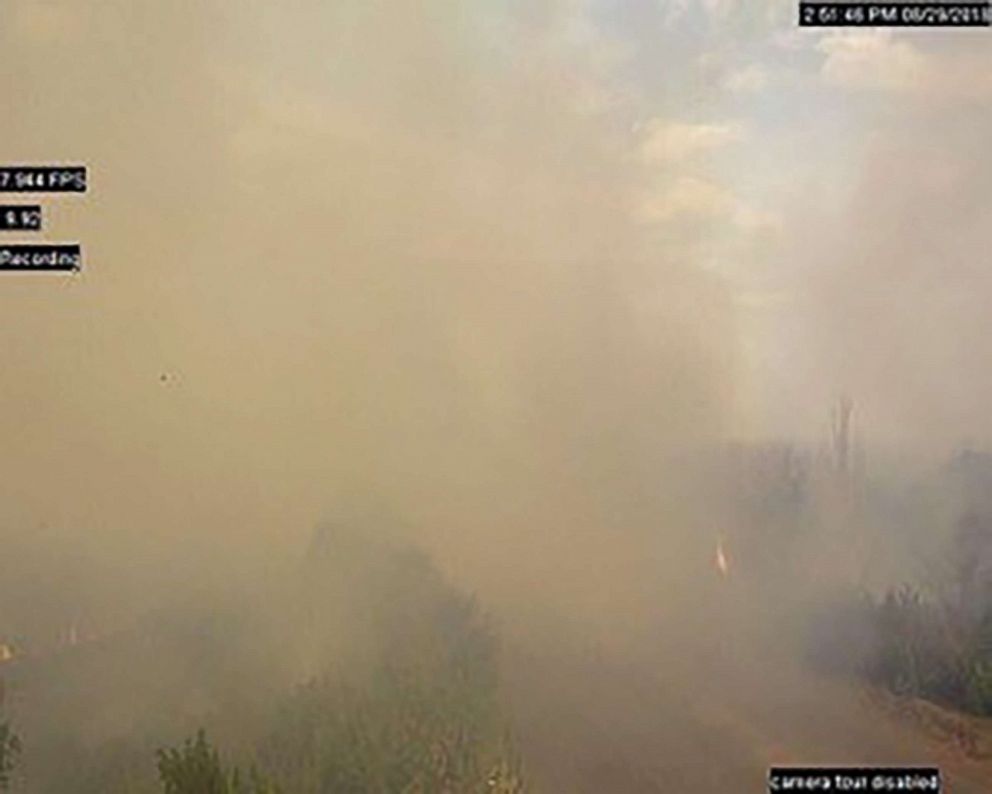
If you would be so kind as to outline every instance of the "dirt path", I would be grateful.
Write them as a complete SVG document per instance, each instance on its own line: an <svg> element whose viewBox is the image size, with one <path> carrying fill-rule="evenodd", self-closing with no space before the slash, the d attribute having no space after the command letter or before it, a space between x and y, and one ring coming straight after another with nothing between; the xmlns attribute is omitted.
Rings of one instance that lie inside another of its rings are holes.
<svg viewBox="0 0 992 794"><path fill-rule="evenodd" d="M652 660L649 653L610 658L601 653L538 654L517 652L510 666L520 733L531 774L543 794L635 794L645 793L704 794L764 792L766 770L772 764L899 765L937 765L944 772L945 791L958 794L992 793L992 762L969 759L960 747L927 733L851 687L814 676L768 652L748 656L710 647L680 654L677 662Z"/></svg>

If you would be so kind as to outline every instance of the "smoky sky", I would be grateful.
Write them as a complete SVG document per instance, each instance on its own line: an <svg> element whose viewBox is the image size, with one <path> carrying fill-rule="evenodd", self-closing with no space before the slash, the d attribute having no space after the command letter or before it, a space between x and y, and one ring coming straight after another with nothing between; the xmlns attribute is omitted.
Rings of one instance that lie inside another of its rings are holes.
<svg viewBox="0 0 992 794"><path fill-rule="evenodd" d="M350 501L370 501L404 516L444 563L479 587L546 588L549 597L603 599L585 580L595 568L605 584L618 566L641 555L604 528L666 499L674 517L674 457L727 431L733 417L736 346L732 300L720 278L661 246L637 216L643 177L627 122L611 114L613 52L580 7L570 3L481 7L444 1L406 10L387 3L242 3L5 2L2 13L3 158L11 162L82 162L91 169L88 195L47 200L49 239L78 239L84 244L84 272L70 279L13 277L1 286L4 376L0 412L5 444L2 473L5 531L38 545L39 531L96 546L111 564L191 581L219 560L266 563L297 551L312 525Z"/></svg>

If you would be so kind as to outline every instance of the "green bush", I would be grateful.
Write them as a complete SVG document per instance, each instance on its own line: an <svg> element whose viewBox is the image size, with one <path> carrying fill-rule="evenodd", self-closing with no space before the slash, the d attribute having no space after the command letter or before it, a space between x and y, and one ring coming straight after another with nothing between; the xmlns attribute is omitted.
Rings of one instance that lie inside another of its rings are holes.
<svg viewBox="0 0 992 794"><path fill-rule="evenodd" d="M283 704L258 752L259 763L289 790L303 794L378 792L482 792L524 792L518 761L507 737L499 701L498 650L495 631L473 601L448 586L424 556L407 550L370 547L350 535L336 537L325 534L315 575L320 581L340 581L334 572L345 567L352 579L376 583L359 597L353 591L325 590L322 597L349 599L359 607L373 639L364 678L346 681L331 674L300 689Z"/></svg>
<svg viewBox="0 0 992 794"><path fill-rule="evenodd" d="M20 741L7 722L1 722L0 727L0 789L6 790L9 786L11 773L14 767L21 748Z"/></svg>
<svg viewBox="0 0 992 794"><path fill-rule="evenodd" d="M7 721L0 721L0 790L6 790L10 784L10 777L16 763L21 750L20 740ZM4 694L3 682L0 680L0 708L3 704Z"/></svg>
<svg viewBox="0 0 992 794"><path fill-rule="evenodd" d="M992 715L992 609L988 609L985 619L977 624L963 616L954 605L927 599L909 587L888 592L881 600L866 599L859 609L832 613L833 623L849 624L847 630L836 636L858 637L859 641L846 646L846 664L835 664L837 647L828 642L812 647L815 662L833 672L862 675L872 682L897 694L924 698L979 715ZM813 634L822 633L822 628L816 628ZM826 622L821 614L817 621Z"/></svg>
<svg viewBox="0 0 992 794"><path fill-rule="evenodd" d="M278 794L278 789L267 781L252 768L244 780L237 768L227 770L222 764L218 753L208 742L204 731L200 730L194 739L187 739L180 748L165 749L158 751L158 770L164 794Z"/></svg>

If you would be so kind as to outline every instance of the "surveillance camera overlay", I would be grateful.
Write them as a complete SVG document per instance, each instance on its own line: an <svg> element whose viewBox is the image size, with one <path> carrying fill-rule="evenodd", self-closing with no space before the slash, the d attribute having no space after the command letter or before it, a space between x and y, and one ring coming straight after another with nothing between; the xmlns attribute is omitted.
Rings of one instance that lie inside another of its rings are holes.
<svg viewBox="0 0 992 794"><path fill-rule="evenodd" d="M765 792L771 767L935 766L951 794L992 793L992 160L992 35L988 28L801 27L793 0L332 0L0 0L0 166L86 167L85 188L5 193L0 246L61 246L78 257L60 272L0 272L0 789L18 794L707 794Z"/></svg>

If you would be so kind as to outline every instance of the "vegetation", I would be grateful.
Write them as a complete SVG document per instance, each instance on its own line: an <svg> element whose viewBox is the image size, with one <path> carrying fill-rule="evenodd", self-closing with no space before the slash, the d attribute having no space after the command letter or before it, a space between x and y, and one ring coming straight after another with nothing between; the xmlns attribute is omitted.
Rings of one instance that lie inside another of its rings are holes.
<svg viewBox="0 0 992 794"><path fill-rule="evenodd" d="M363 657L366 673L356 681L328 673L293 692L278 708L258 746L257 758L262 768L290 791L308 794L363 792L514 793L524 791L518 764L506 734L498 696L497 642L494 630L471 599L448 587L423 555L407 549L369 545L349 534L323 533L311 553L312 586L327 599L349 598L363 615L368 631ZM365 590L341 592L341 579L327 579L320 575L332 560L373 585Z"/></svg>
<svg viewBox="0 0 992 794"><path fill-rule="evenodd" d="M290 698L259 751L260 761L293 791L303 794L326 792L523 792L519 767L500 727L499 713L491 684L491 657L485 645L488 639L468 632L454 635L461 646L439 649L443 658L400 661L388 658L362 688L333 681L313 682ZM467 647L481 641L482 648Z"/></svg>
<svg viewBox="0 0 992 794"><path fill-rule="evenodd" d="M18 771L32 792L159 794L313 794L358 792L464 794L519 794L526 790L508 729L500 694L497 632L475 601L448 584L426 555L401 543L373 540L377 533L326 529L317 534L296 580L273 591L259 586L241 602L186 601L155 613L130 630L19 666L18 686L59 716L24 725L32 739ZM5 786L21 745L0 720L0 790Z"/></svg>
<svg viewBox="0 0 992 794"><path fill-rule="evenodd" d="M18 737L13 731L8 721L0 721L0 790L6 790L9 786L12 772L21 749L20 741ZM0 706L2 706L3 696L2 682L0 682Z"/></svg>
<svg viewBox="0 0 992 794"><path fill-rule="evenodd" d="M814 641L806 645L816 663L835 672L855 674L894 693L926 699L977 715L992 716L992 582L983 563L992 559L992 533L979 529L985 525L969 512L958 521L947 559L946 575L941 587L926 594L908 585L890 590L878 599L866 596L842 599L827 607L813 622Z"/></svg>
<svg viewBox="0 0 992 794"><path fill-rule="evenodd" d="M253 767L243 782L240 770L236 768L228 770L221 764L220 756L207 740L206 734L200 729L194 739L187 739L180 749L158 750L158 772L165 794L279 794L279 789L266 780Z"/></svg>
<svg viewBox="0 0 992 794"><path fill-rule="evenodd" d="M980 715L992 715L992 605L987 605L979 621L968 620L956 609L924 599L918 592L904 588L895 593L891 592L874 607L873 615L876 643L865 663L865 672L869 679L897 693L923 697Z"/></svg>

